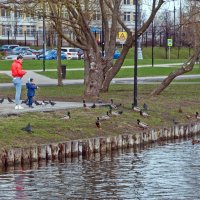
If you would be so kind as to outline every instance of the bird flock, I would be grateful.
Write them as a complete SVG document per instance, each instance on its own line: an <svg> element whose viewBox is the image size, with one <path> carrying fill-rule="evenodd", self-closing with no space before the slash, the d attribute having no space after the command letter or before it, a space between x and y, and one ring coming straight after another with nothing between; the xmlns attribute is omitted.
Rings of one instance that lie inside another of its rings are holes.
<svg viewBox="0 0 200 200"><path fill-rule="evenodd" d="M110 99L110 103L105 104L100 100L97 101L98 104L93 103L93 104L89 106L87 105L85 100L83 98L83 109L86 111L97 108L98 107L105 107L109 109L103 114L96 117L95 124L98 129L101 129L102 125L104 122L103 121L111 120L111 118L121 116L124 112L121 107L123 107L121 103L118 104L114 103L114 99ZM146 118L150 117L148 105L144 103L142 108L139 107L132 104L131 110L135 112L139 113L140 117ZM46 100L40 101L34 100L33 103L37 106L47 106L45 105L55 106L56 102L51 101L53 100L44 101ZM149 125L138 118L136 121L136 125L140 128L144 130L149 128ZM26 131L28 133L33 133L33 129L31 124L29 122L25 127L21 128L22 131ZM190 115L186 115L187 120L188 119L195 118L196 120L200 120L200 116L199 112L195 112L195 114ZM65 120L70 120L71 118L71 114L69 111L63 116L59 118ZM173 117L172 122L175 126L181 123L174 118ZM200 140L194 140L193 138L192 142L193 146L195 144L200 144ZM14 103L14 101L9 97L7 97L7 101L10 103ZM28 103L28 99L26 99L21 101L21 104L26 104ZM6 100L3 96L0 100L0 104L1 104ZM178 110L179 113L183 113L183 112L181 105Z"/></svg>

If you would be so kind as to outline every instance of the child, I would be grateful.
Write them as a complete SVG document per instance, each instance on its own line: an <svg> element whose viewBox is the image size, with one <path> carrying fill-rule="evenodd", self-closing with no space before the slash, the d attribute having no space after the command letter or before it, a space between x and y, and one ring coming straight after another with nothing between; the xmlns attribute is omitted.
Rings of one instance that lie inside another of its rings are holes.
<svg viewBox="0 0 200 200"><path fill-rule="evenodd" d="M28 106L31 108L35 108L32 106L33 100L33 98L35 94L35 89L38 89L38 86L35 85L33 78L30 78L28 82L26 84L27 92L28 102Z"/></svg>

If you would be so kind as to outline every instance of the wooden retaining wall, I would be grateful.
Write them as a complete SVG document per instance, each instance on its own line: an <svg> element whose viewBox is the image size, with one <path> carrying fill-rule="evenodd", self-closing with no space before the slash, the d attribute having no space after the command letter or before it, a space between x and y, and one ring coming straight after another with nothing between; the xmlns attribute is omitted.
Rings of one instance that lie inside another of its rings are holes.
<svg viewBox="0 0 200 200"><path fill-rule="evenodd" d="M144 145L155 142L159 141L163 141L172 140L180 138L190 138L200 133L200 122L192 122L194 123L177 125L169 128L165 128L146 130L140 133L132 134L124 134L116 136L101 137L79 140L68 141L64 141L59 143L43 144L34 147L24 148L15 148L8 150L2 150L0 153L0 166L5 167L41 161L42 160L55 160L63 158L68 158L80 156L88 156L93 153L104 153L123 148L129 148L136 147L139 145Z"/></svg>

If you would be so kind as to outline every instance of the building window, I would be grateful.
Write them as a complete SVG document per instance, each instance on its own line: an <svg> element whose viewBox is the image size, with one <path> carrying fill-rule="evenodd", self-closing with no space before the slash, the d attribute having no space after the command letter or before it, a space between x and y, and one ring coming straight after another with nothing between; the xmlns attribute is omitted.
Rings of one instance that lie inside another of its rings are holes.
<svg viewBox="0 0 200 200"><path fill-rule="evenodd" d="M130 3L130 0L124 0L124 4L127 5L131 4Z"/></svg>
<svg viewBox="0 0 200 200"><path fill-rule="evenodd" d="M11 25L2 25L2 34L3 36L7 36L8 35L8 31L10 36L11 34Z"/></svg>
<svg viewBox="0 0 200 200"><path fill-rule="evenodd" d="M34 26L27 26L26 30L27 36L33 37L36 31L36 27Z"/></svg>
<svg viewBox="0 0 200 200"><path fill-rule="evenodd" d="M23 26L21 25L15 25L15 36L20 36L18 37L23 36Z"/></svg>
<svg viewBox="0 0 200 200"><path fill-rule="evenodd" d="M130 21L130 12L124 12L124 21Z"/></svg>
<svg viewBox="0 0 200 200"><path fill-rule="evenodd" d="M10 17L10 11L4 8L1 8L1 16L4 17Z"/></svg>
<svg viewBox="0 0 200 200"><path fill-rule="evenodd" d="M15 18L23 18L23 14L22 11L18 10L15 10L14 14Z"/></svg>

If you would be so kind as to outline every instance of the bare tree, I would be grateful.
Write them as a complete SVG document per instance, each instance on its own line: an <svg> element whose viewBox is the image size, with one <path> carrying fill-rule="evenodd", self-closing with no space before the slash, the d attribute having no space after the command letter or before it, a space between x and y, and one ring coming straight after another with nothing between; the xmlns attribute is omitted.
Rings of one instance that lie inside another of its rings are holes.
<svg viewBox="0 0 200 200"><path fill-rule="evenodd" d="M183 20L182 18L182 25L184 30L185 36L185 42L186 42L191 45L190 46L194 48L194 52L193 53L189 58L180 68L175 71L170 73L162 82L158 87L151 92L151 95L159 95L174 79L178 76L186 73L192 70L196 61L198 60L200 53L200 23L199 19L200 19L199 7L200 5L195 1L190 1L189 4L188 8L189 8L188 12L185 15Z"/></svg>
<svg viewBox="0 0 200 200"><path fill-rule="evenodd" d="M73 46L78 47L84 50L84 61L85 75L84 79L85 83L85 96L90 97L97 98L100 92L104 92L108 91L111 81L119 71L123 63L130 48L132 48L135 42L134 31L127 26L122 19L121 7L123 0L45 0L47 1L41 0L30 1L24 0L13 0L12 2L18 3L28 12L36 12L37 8L41 8L38 6L44 2L46 7L47 7L46 18L54 24L54 28L61 37ZM94 15L97 11L101 17L102 25L102 30L104 33L104 40L105 52L101 53L96 39L94 34L91 30ZM149 27L157 12L165 1L166 0L151 0L151 12L148 18L138 30L138 37ZM126 42L123 46L119 59L114 62L113 57L116 47L116 40L119 30L123 30L127 32L127 38ZM65 30L72 32L75 36L75 40L72 39L69 34L67 34ZM63 10L67 13L66 16L62 14Z"/></svg>

